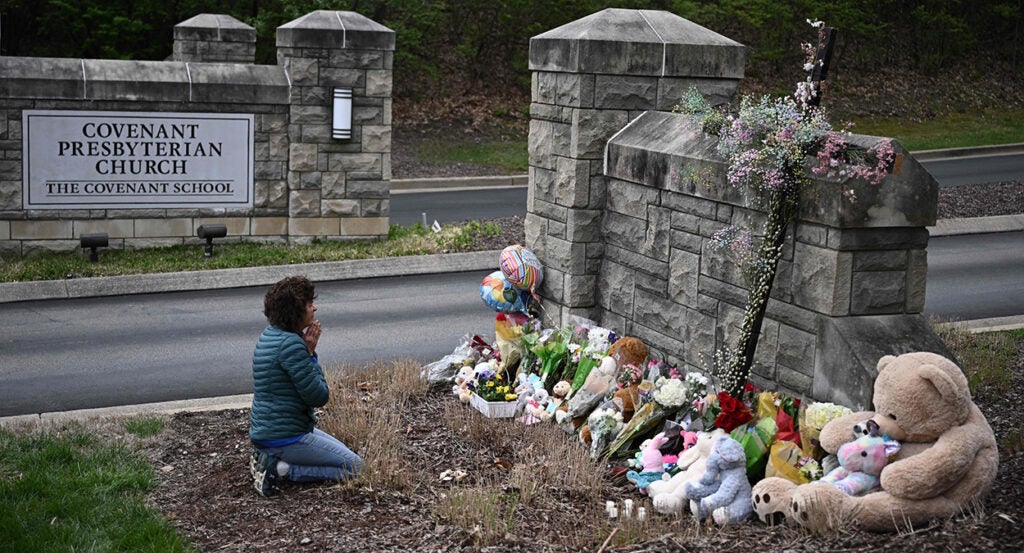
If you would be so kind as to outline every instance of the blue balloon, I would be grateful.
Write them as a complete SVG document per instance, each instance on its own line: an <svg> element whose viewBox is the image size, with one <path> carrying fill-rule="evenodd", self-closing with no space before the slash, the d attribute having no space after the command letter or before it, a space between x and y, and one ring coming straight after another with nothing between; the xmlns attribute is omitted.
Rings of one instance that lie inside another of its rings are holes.
<svg viewBox="0 0 1024 553"><path fill-rule="evenodd" d="M494 310L504 313L513 313L517 312L528 313L528 309L531 298L529 291L517 289L505 278L501 270L492 273L485 277L480 286L480 295L484 302Z"/></svg>

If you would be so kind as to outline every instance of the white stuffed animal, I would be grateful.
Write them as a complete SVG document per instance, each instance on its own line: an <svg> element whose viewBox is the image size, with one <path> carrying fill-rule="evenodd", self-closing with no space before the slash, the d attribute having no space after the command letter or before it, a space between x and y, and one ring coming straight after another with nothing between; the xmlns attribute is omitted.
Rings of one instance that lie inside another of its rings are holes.
<svg viewBox="0 0 1024 553"><path fill-rule="evenodd" d="M474 379L475 373L474 367L466 365L460 368L454 380L455 383L452 389L454 396L455 394L462 403L469 403L471 393L468 387L469 382Z"/></svg>
<svg viewBox="0 0 1024 553"><path fill-rule="evenodd" d="M697 443L692 447L681 454L677 462L680 471L670 478L652 482L647 489L655 510L660 513L667 514L680 514L689 503L684 490L686 482L695 481L701 477L706 470L706 461L712 450L714 444L718 437L726 435L724 430L716 428L713 432L698 432Z"/></svg>

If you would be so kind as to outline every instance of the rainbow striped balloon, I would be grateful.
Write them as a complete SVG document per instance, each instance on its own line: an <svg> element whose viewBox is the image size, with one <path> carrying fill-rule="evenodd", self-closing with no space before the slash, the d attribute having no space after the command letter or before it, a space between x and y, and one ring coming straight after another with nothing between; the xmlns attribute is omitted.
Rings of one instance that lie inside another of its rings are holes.
<svg viewBox="0 0 1024 553"><path fill-rule="evenodd" d="M541 284L543 277L540 262L532 251L520 245L514 245L504 248L500 255L500 268L506 280L514 286L524 290L528 290L534 294L537 287Z"/></svg>

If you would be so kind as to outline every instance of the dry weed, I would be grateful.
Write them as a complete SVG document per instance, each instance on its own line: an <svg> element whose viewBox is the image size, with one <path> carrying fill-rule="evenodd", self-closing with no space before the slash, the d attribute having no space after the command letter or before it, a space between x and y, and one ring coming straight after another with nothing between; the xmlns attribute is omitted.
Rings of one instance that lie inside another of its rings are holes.
<svg viewBox="0 0 1024 553"><path fill-rule="evenodd" d="M328 415L320 423L323 430L337 437L357 451L363 460L363 470L359 477L346 483L346 485L404 490L417 485L422 480L414 461L396 453L404 440L402 433L404 409L411 397L428 392L427 382L419 376L419 365L411 361L394 361L389 363L378 362L361 371L331 370L328 374L328 382L331 389L331 399L325 410Z"/></svg>
<svg viewBox="0 0 1024 553"><path fill-rule="evenodd" d="M1012 456L1024 451L1024 427L1017 427L1004 436L1000 442L1000 448L1005 455Z"/></svg>
<svg viewBox="0 0 1024 553"><path fill-rule="evenodd" d="M440 498L435 509L435 516L448 524L463 529L468 535L469 540L478 545L492 545L500 543L508 533L514 533L521 521L516 513L518 498L516 494L508 493L493 485L487 485L457 489L454 489Z"/></svg>
<svg viewBox="0 0 1024 553"><path fill-rule="evenodd" d="M475 449L479 449L509 442L508 435L511 431L515 422L508 419L488 419L467 404L463 404L457 401L449 401L444 404L443 415L443 424L463 438L468 446Z"/></svg>

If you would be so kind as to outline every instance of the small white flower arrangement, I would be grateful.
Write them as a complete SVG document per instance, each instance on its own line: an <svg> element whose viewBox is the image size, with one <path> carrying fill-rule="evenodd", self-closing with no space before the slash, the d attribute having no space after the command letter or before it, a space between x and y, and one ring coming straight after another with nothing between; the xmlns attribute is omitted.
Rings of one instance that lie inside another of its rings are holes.
<svg viewBox="0 0 1024 553"><path fill-rule="evenodd" d="M847 415L853 413L850 408L832 403L824 402L816 402L807 407L805 415L805 424L815 428L820 429L824 427L826 423L838 417Z"/></svg>

